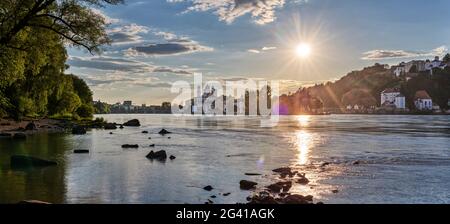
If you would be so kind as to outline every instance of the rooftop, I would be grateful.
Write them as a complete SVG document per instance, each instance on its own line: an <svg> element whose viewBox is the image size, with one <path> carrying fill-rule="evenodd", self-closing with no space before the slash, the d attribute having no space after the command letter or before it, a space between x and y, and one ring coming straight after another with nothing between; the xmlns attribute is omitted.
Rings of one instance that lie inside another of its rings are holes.
<svg viewBox="0 0 450 224"><path fill-rule="evenodd" d="M419 90L421 91L417 91L415 95L415 99L431 99L431 98L428 93L424 90Z"/></svg>

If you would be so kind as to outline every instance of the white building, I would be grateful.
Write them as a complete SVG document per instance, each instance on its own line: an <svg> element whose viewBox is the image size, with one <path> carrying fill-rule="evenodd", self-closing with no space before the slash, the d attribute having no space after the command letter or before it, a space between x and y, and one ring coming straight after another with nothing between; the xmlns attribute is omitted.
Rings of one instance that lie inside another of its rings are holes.
<svg viewBox="0 0 450 224"><path fill-rule="evenodd" d="M423 90L419 91L417 91L415 95L415 102L414 100L415 105L418 110L432 110L433 108L433 103L431 98L427 92Z"/></svg>
<svg viewBox="0 0 450 224"><path fill-rule="evenodd" d="M398 77L404 74L406 74L407 71L405 66L403 63L397 66L394 66L392 67L393 71L394 74Z"/></svg>
<svg viewBox="0 0 450 224"><path fill-rule="evenodd" d="M398 109L406 109L406 100L404 95L400 93L400 91L396 89L391 88L384 90L381 94L381 106L394 106Z"/></svg>
<svg viewBox="0 0 450 224"><path fill-rule="evenodd" d="M400 94L396 96L395 99L394 103L397 109L406 109L406 99L404 95L402 94Z"/></svg>
<svg viewBox="0 0 450 224"><path fill-rule="evenodd" d="M447 64L440 60L438 56L434 58L436 59L432 61L426 61L425 65L425 69L426 71L430 71L430 74L432 74L434 68L446 69L444 68L448 65Z"/></svg>

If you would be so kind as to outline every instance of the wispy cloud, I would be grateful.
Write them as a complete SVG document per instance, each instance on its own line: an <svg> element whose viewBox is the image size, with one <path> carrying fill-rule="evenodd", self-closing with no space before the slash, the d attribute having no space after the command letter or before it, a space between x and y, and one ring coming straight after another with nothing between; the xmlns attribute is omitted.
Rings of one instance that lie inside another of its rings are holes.
<svg viewBox="0 0 450 224"><path fill-rule="evenodd" d="M263 47L260 49L249 49L247 50L248 52L257 54L261 53L265 51L269 51L277 49L276 47L265 47L267 46Z"/></svg>
<svg viewBox="0 0 450 224"><path fill-rule="evenodd" d="M368 51L364 53L362 59L365 60L377 60L392 59L409 58L430 57L437 56L441 56L448 52L448 48L446 46L442 46L429 51L424 51L422 52L418 51L396 50L374 50Z"/></svg>
<svg viewBox="0 0 450 224"><path fill-rule="evenodd" d="M275 21L276 19L275 11L279 8L282 8L285 4L286 0L168 0L166 1L174 3L181 2L192 2L192 5L188 7L185 12L198 11L212 11L218 16L220 21L224 21L227 23L231 23L237 18L247 14L250 14L254 22L257 24L263 25ZM292 2L296 2L299 0L295 0Z"/></svg>

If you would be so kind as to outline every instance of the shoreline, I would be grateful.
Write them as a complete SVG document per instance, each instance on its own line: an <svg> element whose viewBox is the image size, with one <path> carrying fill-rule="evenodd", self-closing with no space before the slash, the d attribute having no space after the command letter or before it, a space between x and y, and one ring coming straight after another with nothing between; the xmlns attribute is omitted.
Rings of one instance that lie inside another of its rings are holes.
<svg viewBox="0 0 450 224"><path fill-rule="evenodd" d="M0 134L14 134L18 133L31 134L44 133L42 132L51 133L63 133L67 131L69 127L74 123L67 120L62 120L50 119L47 118L43 119L25 119L21 121L16 121L12 119L0 119Z"/></svg>

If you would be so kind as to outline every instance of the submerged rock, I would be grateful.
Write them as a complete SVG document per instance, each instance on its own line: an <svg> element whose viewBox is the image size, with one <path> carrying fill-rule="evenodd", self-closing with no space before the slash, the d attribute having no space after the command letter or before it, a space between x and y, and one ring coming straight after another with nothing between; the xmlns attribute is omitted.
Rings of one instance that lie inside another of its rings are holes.
<svg viewBox="0 0 450 224"><path fill-rule="evenodd" d="M17 168L36 167L40 167L53 166L57 165L57 162L33 157L29 156L16 155L11 157L11 166Z"/></svg>
<svg viewBox="0 0 450 224"><path fill-rule="evenodd" d="M126 144L122 145L122 148L139 148L139 145L135 144Z"/></svg>
<svg viewBox="0 0 450 224"><path fill-rule="evenodd" d="M286 178L287 176L291 177L291 178L295 176L296 173L297 175L297 171L293 172L291 168L287 167L283 167L285 168L280 168L272 170L273 172L278 173L279 173L281 178Z"/></svg>
<svg viewBox="0 0 450 224"><path fill-rule="evenodd" d="M142 131L142 134L148 134L150 132L146 131Z"/></svg>
<svg viewBox="0 0 450 224"><path fill-rule="evenodd" d="M245 173L246 176L260 176L263 174L255 173Z"/></svg>
<svg viewBox="0 0 450 224"><path fill-rule="evenodd" d="M117 129L117 127L115 123L108 123L104 124L103 128L106 130L113 130Z"/></svg>
<svg viewBox="0 0 450 224"><path fill-rule="evenodd" d="M210 185L206 186L203 188L203 189L207 191L212 191L214 188Z"/></svg>
<svg viewBox="0 0 450 224"><path fill-rule="evenodd" d="M88 154L90 151L86 149L77 149L73 151L75 154Z"/></svg>
<svg viewBox="0 0 450 224"><path fill-rule="evenodd" d="M168 158L167 157L166 151L162 150L158 151L155 151L157 152L151 151L146 157L149 159L153 160L155 159L160 161L164 161Z"/></svg>
<svg viewBox="0 0 450 224"><path fill-rule="evenodd" d="M176 157L172 155L168 158L171 160L177 159L176 158Z"/></svg>
<svg viewBox="0 0 450 224"><path fill-rule="evenodd" d="M26 139L27 138L26 134L22 133L15 133L13 136L14 139Z"/></svg>
<svg viewBox="0 0 450 224"><path fill-rule="evenodd" d="M353 161L352 164L353 165L360 165L361 163L358 159L357 161Z"/></svg>
<svg viewBox="0 0 450 224"><path fill-rule="evenodd" d="M332 189L332 193L336 194L340 192L339 191L338 189L334 189L333 191Z"/></svg>
<svg viewBox="0 0 450 224"><path fill-rule="evenodd" d="M312 196L305 196L307 197L300 195L290 195L280 200L282 204L311 204L312 202Z"/></svg>
<svg viewBox="0 0 450 224"><path fill-rule="evenodd" d="M123 126L128 126L137 127L141 126L139 120L137 119L133 119L131 120L130 120L124 123Z"/></svg>
<svg viewBox="0 0 450 224"><path fill-rule="evenodd" d="M26 131L32 131L37 130L37 129L36 125L32 122L31 122L27 124L25 128Z"/></svg>
<svg viewBox="0 0 450 224"><path fill-rule="evenodd" d="M240 189L245 190L250 190L255 188L257 184L256 182L244 180L241 180L240 183Z"/></svg>
<svg viewBox="0 0 450 224"><path fill-rule="evenodd" d="M170 134L172 133L166 130L167 129L163 129L157 133L161 134L159 135L163 135Z"/></svg>
<svg viewBox="0 0 450 224"><path fill-rule="evenodd" d="M232 193L224 193L223 196L228 196Z"/></svg>
<svg viewBox="0 0 450 224"><path fill-rule="evenodd" d="M151 144L151 145L148 146L150 147L155 147L155 144Z"/></svg>
<svg viewBox="0 0 450 224"><path fill-rule="evenodd" d="M86 128L82 126L76 126L72 128L72 134L77 135L83 135L87 133Z"/></svg>
<svg viewBox="0 0 450 224"><path fill-rule="evenodd" d="M124 126L122 125L119 126L120 129L124 129Z"/></svg>

